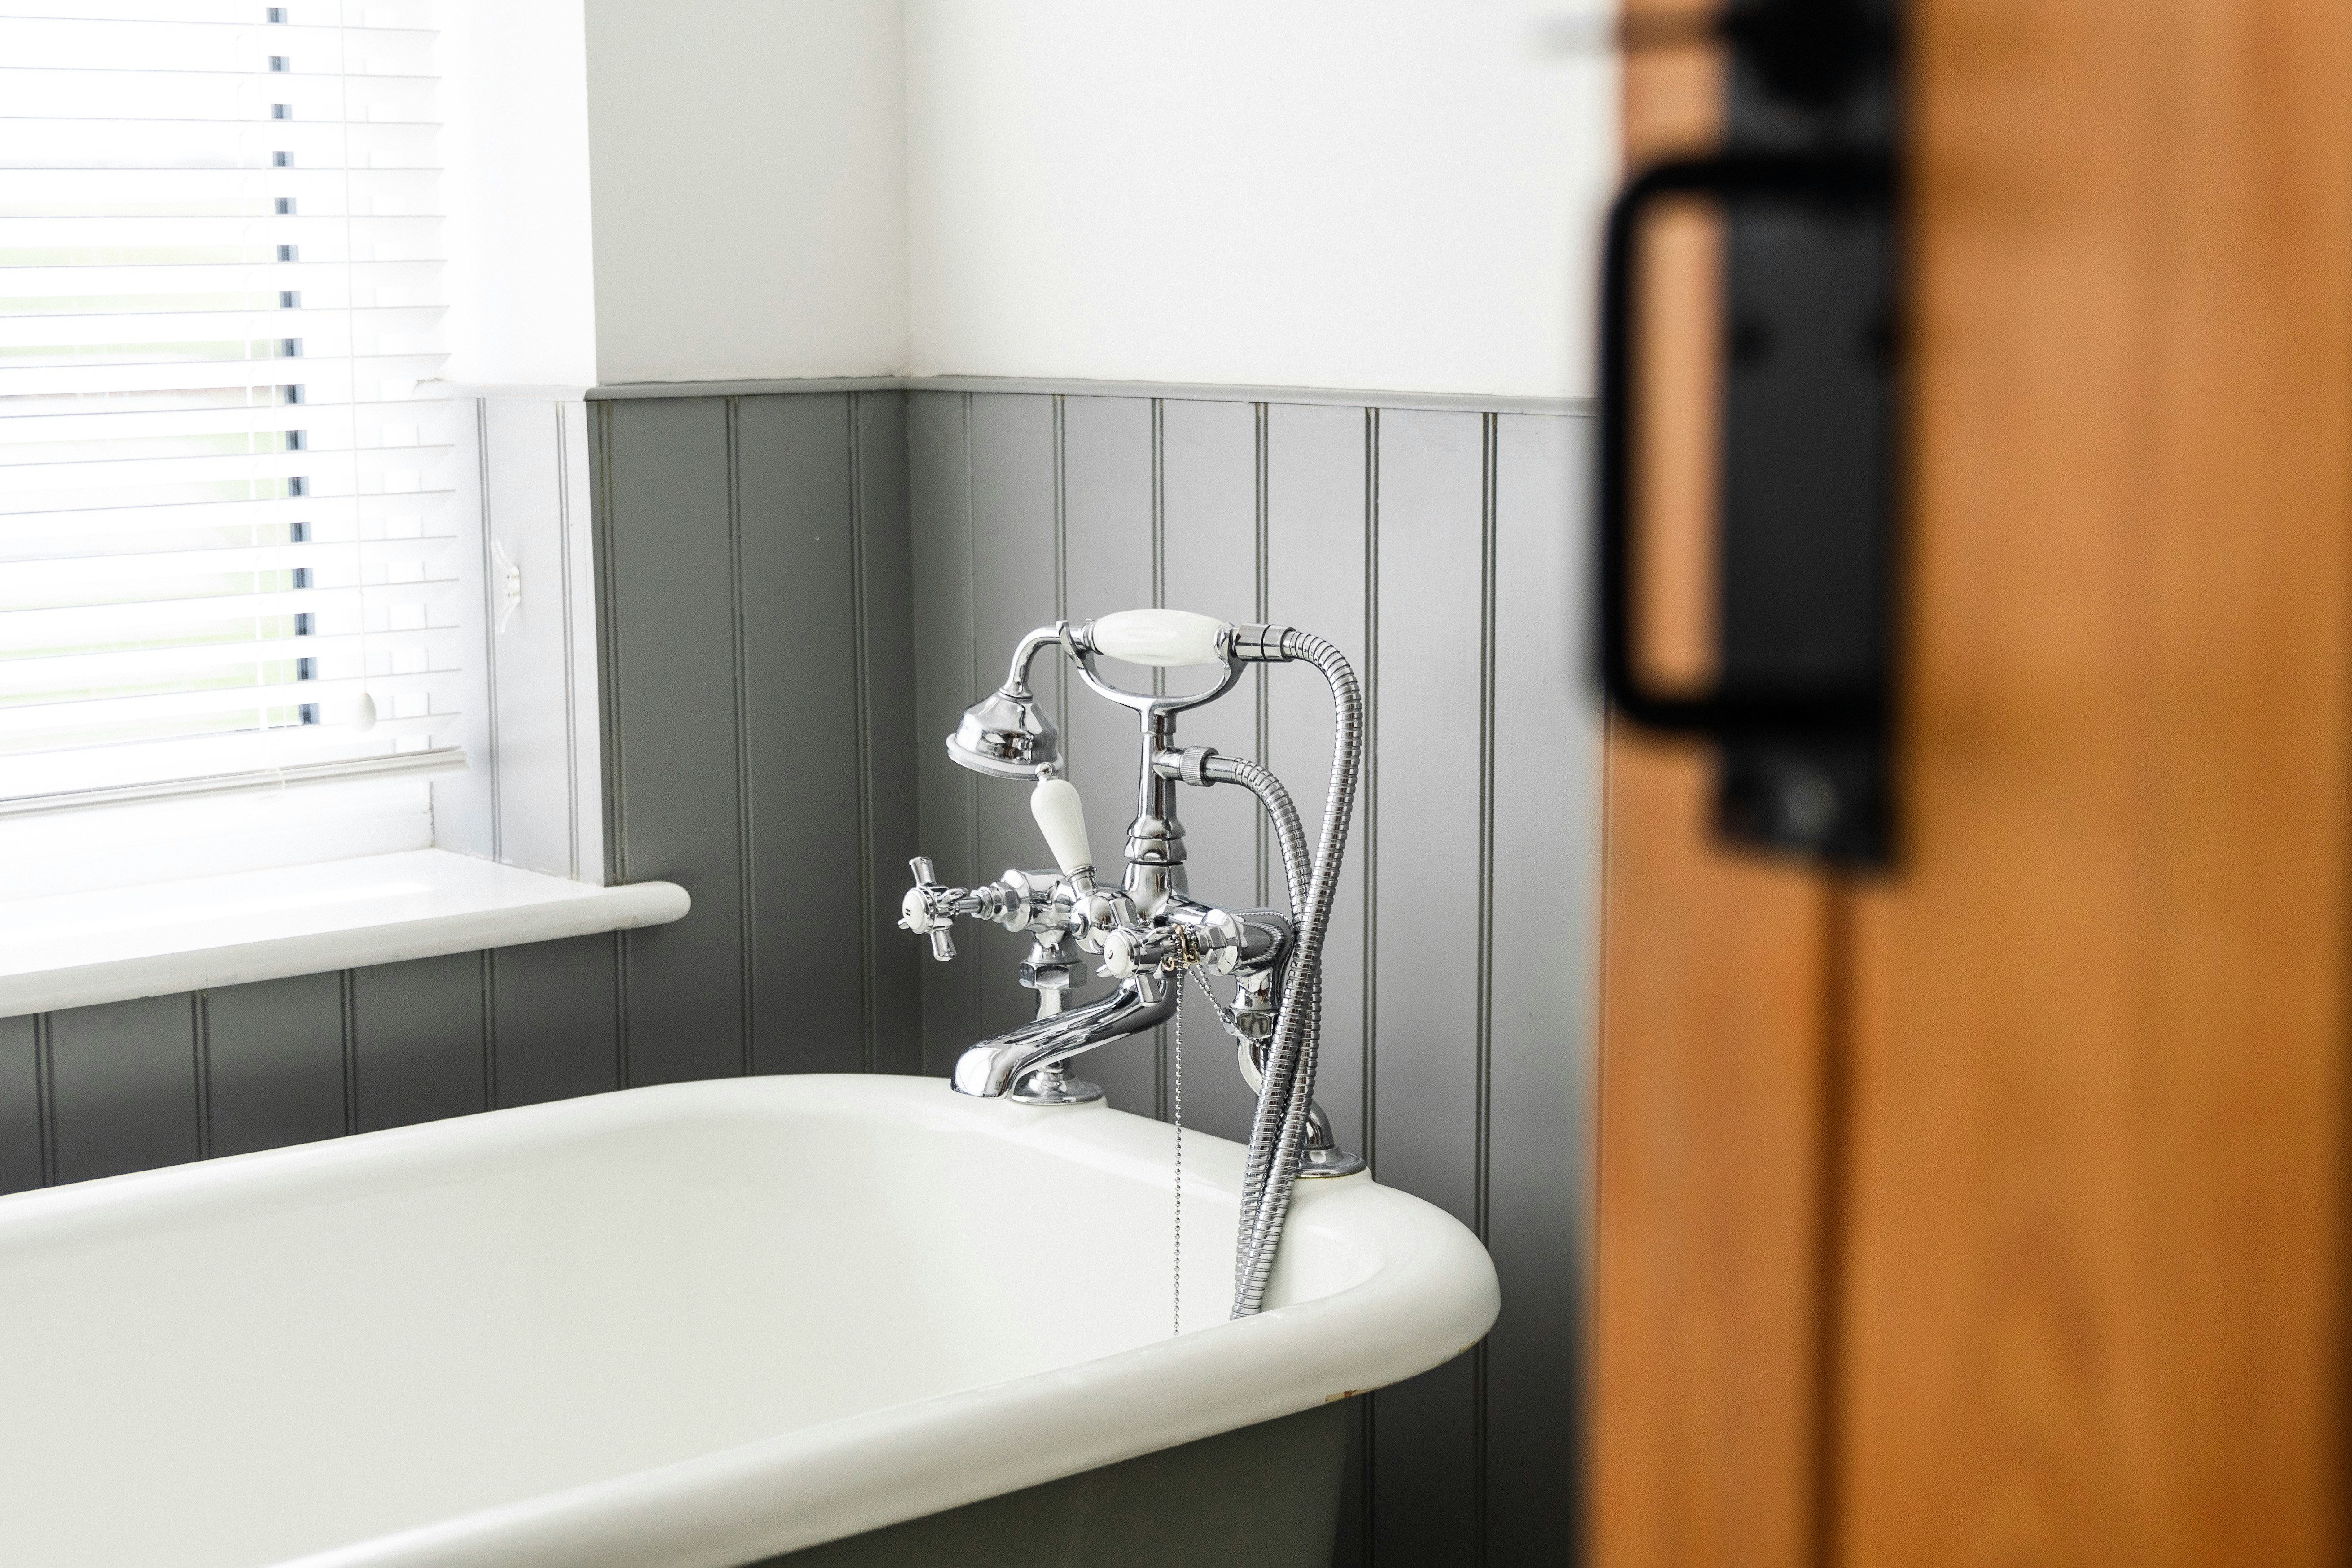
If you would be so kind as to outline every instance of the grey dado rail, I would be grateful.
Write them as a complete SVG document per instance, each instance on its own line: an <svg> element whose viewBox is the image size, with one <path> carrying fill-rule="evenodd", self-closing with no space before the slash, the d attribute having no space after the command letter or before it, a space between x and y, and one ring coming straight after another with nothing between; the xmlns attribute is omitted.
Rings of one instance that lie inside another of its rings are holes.
<svg viewBox="0 0 2352 1568"><path fill-rule="evenodd" d="M1580 668L1586 420L1549 405L1197 388L886 384L615 389L590 403L608 852L614 880L678 882L694 909L676 925L0 1020L0 1191L638 1083L756 1072L947 1071L960 1048L1026 1015L1009 935L982 927L967 963L930 965L893 925L908 858L925 852L958 883L1046 863L1021 790L955 768L940 743L962 709L994 685L1020 633L1054 619L1152 604L1314 627L1339 641L1364 682L1370 747L1328 946L1320 1102L1381 1178L1444 1207L1486 1239L1502 1280L1503 1317L1474 1354L1363 1402L1339 1562L1427 1564L1559 1561L1577 1533L1573 1421L1586 1151L1581 1147L1599 735ZM1194 739L1269 762L1301 801L1320 801L1330 747L1328 700L1313 682L1248 683L1202 714ZM1265 903L1281 874L1245 793L1214 789L1185 804L1202 894ZM1125 715L1047 689L1098 844L1123 833L1135 761ZM1188 1123L1238 1138L1250 1111L1216 1026L1188 1018L1187 1044L1218 1057L1186 1077ZM1122 1108L1165 1111L1165 1044L1099 1053L1090 1072Z"/></svg>

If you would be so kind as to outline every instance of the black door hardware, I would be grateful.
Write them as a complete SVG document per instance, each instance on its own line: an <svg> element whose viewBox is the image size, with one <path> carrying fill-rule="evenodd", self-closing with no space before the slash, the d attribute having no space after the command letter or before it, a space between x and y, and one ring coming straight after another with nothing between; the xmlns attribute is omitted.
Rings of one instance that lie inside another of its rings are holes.
<svg viewBox="0 0 2352 1568"><path fill-rule="evenodd" d="M1712 27L1730 50L1728 129L1721 154L1655 164L1631 180L1612 208L1604 242L1597 511L1599 669L1617 713L1648 728L1707 736L1717 745L1717 831L1735 841L1843 866L1883 866L1893 858L1894 602L1898 270L1892 0L1770 0L1722 12ZM1661 690L1643 680L1634 583L1640 248L1644 224L1668 202L1696 198L1719 208L1723 237L1715 684L1703 693ZM1827 36L1843 39L1835 48L1803 50Z"/></svg>

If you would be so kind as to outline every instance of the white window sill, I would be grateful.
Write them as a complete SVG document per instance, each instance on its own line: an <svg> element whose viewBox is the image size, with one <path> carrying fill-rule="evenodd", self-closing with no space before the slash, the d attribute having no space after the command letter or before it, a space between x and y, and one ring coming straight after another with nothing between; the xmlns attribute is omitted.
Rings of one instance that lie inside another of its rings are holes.
<svg viewBox="0 0 2352 1568"><path fill-rule="evenodd" d="M665 923L684 916L690 904L685 889L664 882L601 888L438 850L418 850L283 868L0 902L0 1018Z"/></svg>

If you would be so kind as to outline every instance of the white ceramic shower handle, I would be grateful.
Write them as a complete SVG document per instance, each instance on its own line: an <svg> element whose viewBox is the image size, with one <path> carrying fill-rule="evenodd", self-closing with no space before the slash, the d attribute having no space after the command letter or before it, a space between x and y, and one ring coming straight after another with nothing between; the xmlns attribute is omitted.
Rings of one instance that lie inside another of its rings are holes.
<svg viewBox="0 0 2352 1568"><path fill-rule="evenodd" d="M1091 873L1093 864L1079 793L1068 780L1059 779L1041 779L1033 792L1031 802L1032 812L1062 873L1073 877L1082 869Z"/></svg>
<svg viewBox="0 0 2352 1568"><path fill-rule="evenodd" d="M1144 609L1112 613L1095 620L1087 635L1097 652L1110 657L1147 666L1173 667L1220 664L1225 660L1217 644L1229 625L1208 615L1170 609Z"/></svg>

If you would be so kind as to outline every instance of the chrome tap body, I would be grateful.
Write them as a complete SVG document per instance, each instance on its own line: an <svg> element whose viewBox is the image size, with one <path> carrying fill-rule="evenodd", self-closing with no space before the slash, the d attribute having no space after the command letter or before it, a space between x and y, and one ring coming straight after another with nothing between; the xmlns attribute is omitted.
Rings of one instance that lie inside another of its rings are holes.
<svg viewBox="0 0 2352 1568"><path fill-rule="evenodd" d="M918 859L900 925L930 939L936 958L951 959L953 918L992 919L1034 938L1020 980L1040 994L1035 1019L964 1051L950 1078L958 1092L1043 1104L1099 1098L1100 1089L1068 1078L1064 1064L1099 1046L1160 1027L1175 1015L1187 972L1232 977L1234 1002L1208 998L1236 1045L1240 1069L1257 1097L1236 1240L1235 1316L1258 1311L1297 1176L1350 1175L1365 1166L1333 1143L1328 1122L1312 1098L1320 1030L1320 947L1336 887L1362 743L1361 701L1347 662L1328 642L1288 627L1228 624L1185 612L1153 609L1038 628L1018 643L1004 685L965 714L946 746L958 764L1000 778L1035 780L1032 807L1059 863L1059 873L1013 871L980 888L942 886L929 860ZM1321 838L1312 855L1288 793L1261 764L1177 744L1177 715L1225 695L1251 663L1312 662L1329 683L1335 708L1335 758ZM1139 716L1138 805L1123 847L1124 871L1116 892L1098 885L1075 790L1062 779L1058 732L1027 683L1034 658L1057 646L1093 691ZM1181 786L1242 785L1257 797L1275 828L1291 897L1286 911L1223 908L1191 897L1178 800ZM1219 666L1222 677L1202 691L1180 695L1130 691L1107 681L1096 664L1104 656L1165 667ZM1073 976L1072 948L1102 956L1101 972L1120 980L1113 995L1065 1010L1062 997Z"/></svg>

